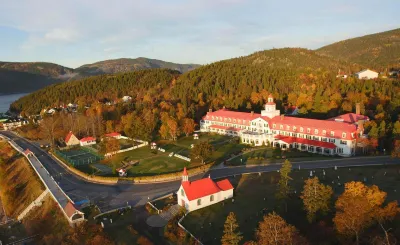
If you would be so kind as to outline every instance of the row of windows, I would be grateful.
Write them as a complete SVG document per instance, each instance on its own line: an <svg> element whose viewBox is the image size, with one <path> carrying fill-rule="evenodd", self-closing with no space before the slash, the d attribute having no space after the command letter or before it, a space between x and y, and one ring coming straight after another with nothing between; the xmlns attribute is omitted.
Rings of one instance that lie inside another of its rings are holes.
<svg viewBox="0 0 400 245"><path fill-rule="evenodd" d="M291 127L293 132L294 131L298 130L296 126L290 127L292 126L286 125L286 130L291 130ZM334 131L330 131L330 136L333 137L335 136L335 132ZM319 134L319 129L314 129L314 134ZM344 131L342 134L342 138L346 138L347 136L347 135ZM322 135L327 135L327 131L326 130L322 130ZM308 128L307 127L306 132L310 134L312 129ZM279 129L284 130L284 126L280 124ZM301 126L299 132L304 132L304 128L302 127ZM277 128L276 124L273 124L273 129L275 129ZM354 137L353 133L352 136Z"/></svg>
<svg viewBox="0 0 400 245"><path fill-rule="evenodd" d="M217 117L211 116L212 120L217 120L227 122L231 122L236 123L236 122L244 124L246 123L246 120L237 119L239 120L228 118L224 118L216 116Z"/></svg>
<svg viewBox="0 0 400 245"><path fill-rule="evenodd" d="M197 205L200 206L201 204L201 200L203 199L199 198L197 201ZM214 200L214 195L211 195L210 198L210 202L213 202Z"/></svg>

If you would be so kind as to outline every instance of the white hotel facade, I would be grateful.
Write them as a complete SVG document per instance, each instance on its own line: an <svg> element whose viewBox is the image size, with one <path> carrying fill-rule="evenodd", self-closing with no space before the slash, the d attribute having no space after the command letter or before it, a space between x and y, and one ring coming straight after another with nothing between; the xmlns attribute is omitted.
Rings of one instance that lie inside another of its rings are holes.
<svg viewBox="0 0 400 245"><path fill-rule="evenodd" d="M290 148L327 155L351 156L355 154L357 139L363 134L363 122L369 120L367 116L360 115L359 109L354 113L350 113L326 120L322 120L292 117L281 115L279 110L276 110L276 106L272 95L270 95L264 109L261 114L230 111L231 110L222 109L214 112L210 111L204 116L200 122L200 130L203 132L212 132L225 135L240 137L242 143L251 144L257 146L270 144L275 147L280 147L284 149Z"/></svg>

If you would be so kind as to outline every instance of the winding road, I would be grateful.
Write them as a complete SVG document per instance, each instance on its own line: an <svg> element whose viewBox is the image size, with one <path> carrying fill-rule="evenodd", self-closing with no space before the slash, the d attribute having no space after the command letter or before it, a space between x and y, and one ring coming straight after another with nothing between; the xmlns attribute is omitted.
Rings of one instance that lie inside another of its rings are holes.
<svg viewBox="0 0 400 245"><path fill-rule="evenodd" d="M175 191L180 187L180 181L175 181L160 183L143 184L133 183L118 183L113 185L99 184L86 181L72 174L59 164L53 157L43 150L37 145L9 131L0 131L1 134L11 139L20 146L24 150L28 148L32 151L57 182L64 191L75 202L83 200L88 200L98 206L102 212L128 205L139 206L143 205L148 201ZM362 157L344 158L328 160L319 160L293 163L293 168L297 169L300 165L301 169L332 168L335 166L340 167L367 166L389 164L400 164L400 159L393 159L388 156L380 156L378 157ZM210 175L214 179L241 174L276 171L280 168L280 164L271 164L273 165L251 166L245 166L218 168L212 169L207 173L189 177L191 181Z"/></svg>

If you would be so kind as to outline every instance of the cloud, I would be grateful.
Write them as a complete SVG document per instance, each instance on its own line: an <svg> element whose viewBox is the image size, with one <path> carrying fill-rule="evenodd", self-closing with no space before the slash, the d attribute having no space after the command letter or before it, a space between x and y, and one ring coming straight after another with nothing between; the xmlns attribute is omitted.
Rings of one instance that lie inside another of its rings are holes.
<svg viewBox="0 0 400 245"><path fill-rule="evenodd" d="M56 42L73 42L77 41L79 37L79 32L78 34L77 30L69 29L56 28L52 30L44 35L44 39L45 39L51 42L55 41Z"/></svg>
<svg viewBox="0 0 400 245"><path fill-rule="evenodd" d="M117 47L108 47L110 48L106 48L105 47L104 52L108 53L112 53L117 52L121 50L121 48Z"/></svg>

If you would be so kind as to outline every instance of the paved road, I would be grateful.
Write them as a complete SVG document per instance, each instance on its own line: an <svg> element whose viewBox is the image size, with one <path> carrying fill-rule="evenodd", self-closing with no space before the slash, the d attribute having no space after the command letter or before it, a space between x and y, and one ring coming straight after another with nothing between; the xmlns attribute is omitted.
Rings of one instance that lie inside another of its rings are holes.
<svg viewBox="0 0 400 245"><path fill-rule="evenodd" d="M76 202L81 200L88 199L92 202L96 203L103 212L115 208L124 206L127 202L133 206L137 206L144 205L148 200L148 198L152 199L175 191L179 188L180 181L175 181L166 183L146 184L125 184L121 183L113 185L107 185L97 184L85 181L71 174L61 166L48 154L38 146L8 131L2 131L0 133L15 141L18 145L24 149L28 148L34 153L44 166L59 184L62 189ZM392 159L386 155L381 157L345 158L330 160L321 160L293 163L293 167L296 168L300 165L302 169L328 168L350 166L364 166L382 164L400 164L400 159ZM251 173L275 171L281 167L278 163L274 165L258 166L244 166L225 168L213 169L204 175L191 176L190 180L198 179L211 174L211 178L218 178L246 173Z"/></svg>

